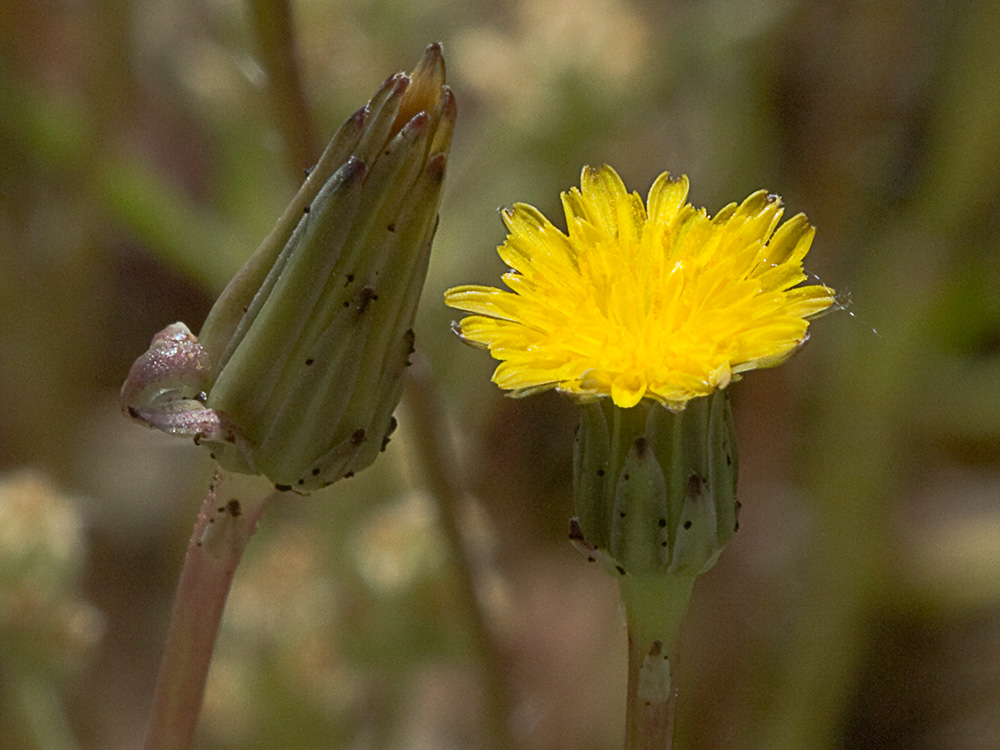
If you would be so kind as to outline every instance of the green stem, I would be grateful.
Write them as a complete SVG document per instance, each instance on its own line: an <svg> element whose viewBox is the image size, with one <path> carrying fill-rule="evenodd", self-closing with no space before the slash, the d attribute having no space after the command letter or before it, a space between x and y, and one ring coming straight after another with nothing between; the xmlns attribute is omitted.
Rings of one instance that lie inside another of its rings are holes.
<svg viewBox="0 0 1000 750"><path fill-rule="evenodd" d="M275 121L283 140L287 155L287 163L294 185L301 181L303 170L311 166L320 150L304 94L298 67L291 9L287 0L249 0L247 5L261 63L267 74L267 92Z"/></svg>
<svg viewBox="0 0 1000 750"><path fill-rule="evenodd" d="M23 732L24 738L30 743L28 747L48 750L77 750L79 746L72 732L62 699L56 687L48 677L32 669L24 669L16 665L4 665L9 688L16 701L14 715L10 717L12 725Z"/></svg>
<svg viewBox="0 0 1000 750"><path fill-rule="evenodd" d="M243 553L271 496L249 508L243 508L234 500L220 509L213 486L202 505L190 539L174 602L163 658L157 680L150 723L144 745L144 750L188 750L192 744L215 642L232 579Z"/></svg>
<svg viewBox="0 0 1000 750"><path fill-rule="evenodd" d="M428 490L435 496L443 530L446 536L458 578L457 593L468 619L468 626L475 641L488 696L485 720L490 746L496 750L507 750L517 746L509 731L510 704L509 689L504 677L499 645L486 617L477 592L476 570L478 566L462 532L460 518L462 505L467 501L467 492L455 474L456 453L443 417L443 409L425 362L415 355L414 366L410 368L406 404L410 413L409 427L414 430L418 457Z"/></svg>
<svg viewBox="0 0 1000 750"><path fill-rule="evenodd" d="M671 750L677 691L676 676L681 624L692 593L695 577L661 574L645 576L627 576L620 579L620 592L625 606L628 631L628 667L625 750Z"/></svg>

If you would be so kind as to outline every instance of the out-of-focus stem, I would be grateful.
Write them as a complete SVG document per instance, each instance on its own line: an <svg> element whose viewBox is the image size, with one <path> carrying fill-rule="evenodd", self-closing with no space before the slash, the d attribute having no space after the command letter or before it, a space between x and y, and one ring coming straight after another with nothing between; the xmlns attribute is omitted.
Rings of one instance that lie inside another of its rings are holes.
<svg viewBox="0 0 1000 750"><path fill-rule="evenodd" d="M273 116L285 146L289 173L295 185L300 181L304 170L312 165L320 151L303 89L297 60L295 38L291 9L287 0L249 0L247 4L260 62L267 74L266 90Z"/></svg>
<svg viewBox="0 0 1000 750"><path fill-rule="evenodd" d="M455 565L459 583L457 592L476 643L487 694L485 723L488 733L489 746L497 750L507 750L516 746L509 728L510 706L509 690L503 674L498 644L487 620L477 593L476 564L464 538L459 518L461 505L466 499L466 492L458 475L455 449L443 416L442 406L425 362L415 354L404 401L411 416L407 425L415 431L416 437L414 441L426 485L436 499L441 521Z"/></svg>
<svg viewBox="0 0 1000 750"><path fill-rule="evenodd" d="M221 507L213 485L204 502L192 532L174 601L164 654L155 690L151 719L144 746L145 750L188 750L192 744L214 646L231 582L244 550L270 497L250 507L241 507L235 500Z"/></svg>
<svg viewBox="0 0 1000 750"><path fill-rule="evenodd" d="M46 676L34 671L24 670L18 665L5 665L5 678L8 682L8 687L15 700L12 722L17 730L22 730L31 747L59 750L76 750L80 747L75 739L67 718L64 705L57 689Z"/></svg>

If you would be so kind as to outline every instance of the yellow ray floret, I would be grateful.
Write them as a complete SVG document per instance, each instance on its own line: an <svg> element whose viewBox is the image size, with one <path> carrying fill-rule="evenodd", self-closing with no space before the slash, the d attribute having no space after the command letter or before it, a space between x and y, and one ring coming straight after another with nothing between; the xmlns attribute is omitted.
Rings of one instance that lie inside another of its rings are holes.
<svg viewBox="0 0 1000 750"><path fill-rule="evenodd" d="M799 286L806 278L801 265L815 233L802 213L778 225L783 212L778 198L761 191L722 209L714 218L687 203L688 180L661 174L651 187L645 207L637 193L629 193L617 173L608 167L583 169L580 188L561 194L568 233L560 231L533 207L519 203L501 213L510 234L497 251L511 270L502 278L510 291L481 286L459 286L446 292L446 304L472 314L459 323L464 341L486 348L499 363L492 380L515 396L552 388L586 399L610 395L617 407L630 408L647 396L679 411L689 400L725 387L735 375L748 370L774 366L786 360L807 337L808 320L834 304L834 290L822 285Z"/></svg>

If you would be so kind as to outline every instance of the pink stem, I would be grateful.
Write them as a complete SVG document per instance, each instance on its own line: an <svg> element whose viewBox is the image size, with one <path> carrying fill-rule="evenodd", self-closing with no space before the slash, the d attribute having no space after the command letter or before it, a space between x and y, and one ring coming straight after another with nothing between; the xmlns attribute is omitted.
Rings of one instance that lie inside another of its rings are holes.
<svg viewBox="0 0 1000 750"><path fill-rule="evenodd" d="M143 750L188 750L192 745L214 646L232 579L243 553L270 498L244 510L235 499L222 507L216 502L214 482L200 510L191 536L173 605L164 653L155 689L151 719Z"/></svg>
<svg viewBox="0 0 1000 750"><path fill-rule="evenodd" d="M639 645L630 631L628 647L628 669L625 750L670 750L672 743L673 728L677 694L676 680L673 680L666 700L644 700L639 693L640 670L650 650L649 645ZM676 646L671 646L670 662L676 674L677 651Z"/></svg>

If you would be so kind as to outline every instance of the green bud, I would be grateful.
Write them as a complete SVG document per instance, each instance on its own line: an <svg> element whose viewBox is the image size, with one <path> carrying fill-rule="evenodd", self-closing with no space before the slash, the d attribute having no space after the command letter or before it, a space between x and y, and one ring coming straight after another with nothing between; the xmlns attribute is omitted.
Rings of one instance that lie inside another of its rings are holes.
<svg viewBox="0 0 1000 750"><path fill-rule="evenodd" d="M732 416L725 390L691 401L684 410L676 413L649 399L627 410L605 401L583 405L574 458L576 516L571 525L571 540L582 551L614 575L649 576L663 574L693 577L710 569L737 528L736 482L738 470Z"/></svg>
<svg viewBox="0 0 1000 750"><path fill-rule="evenodd" d="M170 327L134 365L122 393L123 410L158 430L187 435L209 448L224 469L265 475L281 489L313 490L368 467L383 448L396 424L392 414L401 396L403 373L413 346L412 325L427 269L456 112L439 45L431 45L414 74L389 77L369 103L344 123L269 236L222 293L196 339L181 323ZM176 363L167 355L177 350Z"/></svg>

